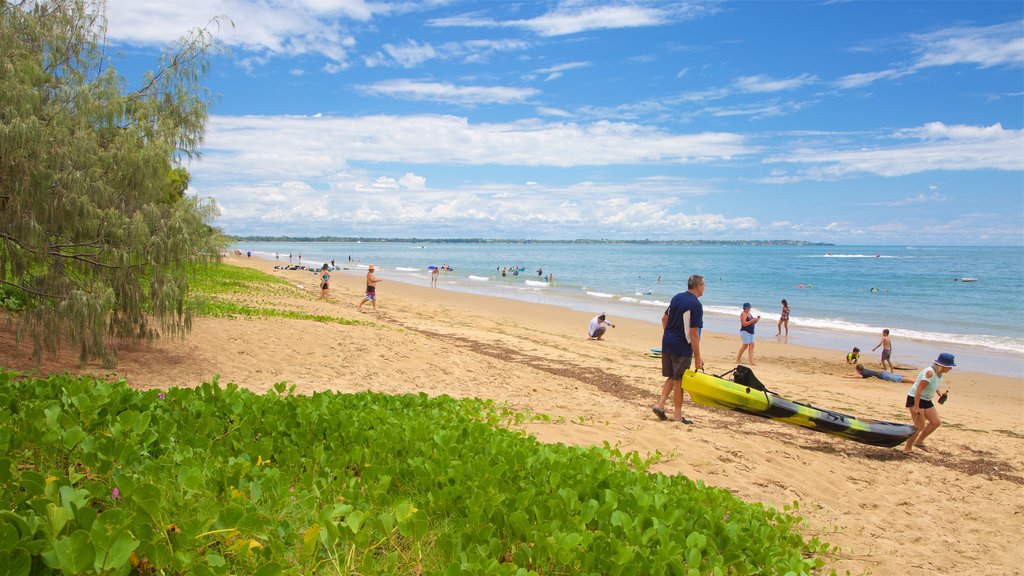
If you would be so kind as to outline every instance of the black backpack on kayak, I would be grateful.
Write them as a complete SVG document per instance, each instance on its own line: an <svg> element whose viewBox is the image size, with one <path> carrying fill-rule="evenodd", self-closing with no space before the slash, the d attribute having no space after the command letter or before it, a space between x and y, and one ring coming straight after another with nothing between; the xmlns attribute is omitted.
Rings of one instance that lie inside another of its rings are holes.
<svg viewBox="0 0 1024 576"><path fill-rule="evenodd" d="M770 390L760 381L748 366L738 365L735 369L731 370L733 374L733 382L744 386L748 388L773 394L775 393ZM721 376L723 377L729 374L729 371Z"/></svg>

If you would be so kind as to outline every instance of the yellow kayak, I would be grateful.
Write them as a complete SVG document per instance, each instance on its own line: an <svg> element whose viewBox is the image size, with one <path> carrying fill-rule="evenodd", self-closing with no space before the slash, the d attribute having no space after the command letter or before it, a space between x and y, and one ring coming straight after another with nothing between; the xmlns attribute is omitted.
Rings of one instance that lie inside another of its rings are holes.
<svg viewBox="0 0 1024 576"><path fill-rule="evenodd" d="M736 369L733 381L709 374L686 371L682 379L682 386L692 397L695 402L709 406L728 409L775 420L850 439L859 442L876 446L893 447L903 443L916 431L913 425L860 418L785 399L766 389L747 367L740 366Z"/></svg>

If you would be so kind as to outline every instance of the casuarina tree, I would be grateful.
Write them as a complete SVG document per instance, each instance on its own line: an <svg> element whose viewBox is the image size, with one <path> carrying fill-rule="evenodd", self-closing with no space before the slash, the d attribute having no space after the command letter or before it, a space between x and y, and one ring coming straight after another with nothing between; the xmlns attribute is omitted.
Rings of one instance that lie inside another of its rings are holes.
<svg viewBox="0 0 1024 576"><path fill-rule="evenodd" d="M78 347L82 360L99 359L112 364L119 343L186 333L192 323L187 300L189 271L218 257L223 237L211 225L216 209L213 203L184 194L190 176L181 163L198 156L204 134L210 97L201 84L213 45L209 30L195 29L170 48L149 74L130 82L113 69L106 42L105 3L101 0L0 0L0 302L11 317L19 338L31 341L34 357L64 345Z"/></svg>

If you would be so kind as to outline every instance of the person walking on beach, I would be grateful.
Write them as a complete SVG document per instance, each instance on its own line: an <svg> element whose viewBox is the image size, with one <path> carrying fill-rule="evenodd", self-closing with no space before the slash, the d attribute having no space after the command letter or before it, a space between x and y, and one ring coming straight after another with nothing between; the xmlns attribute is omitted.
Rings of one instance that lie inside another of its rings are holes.
<svg viewBox="0 0 1024 576"><path fill-rule="evenodd" d="M777 337L781 335L783 327L785 328L785 334L788 338L788 322L790 314L790 308L786 299L781 299L782 309L778 323Z"/></svg>
<svg viewBox="0 0 1024 576"><path fill-rule="evenodd" d="M755 325L762 317L759 315L755 317L750 314L751 305L744 302L742 311L739 318L741 323L740 334L742 343L737 355L736 364L740 364L743 353L746 350L748 354L749 365L755 365L754 358L754 339Z"/></svg>
<svg viewBox="0 0 1024 576"><path fill-rule="evenodd" d="M606 320L606 315L602 313L591 320L588 330L589 339L603 340L603 336L606 331L605 325L609 326L613 328L616 326Z"/></svg>
<svg viewBox="0 0 1024 576"><path fill-rule="evenodd" d="M374 310L376 310L376 284L382 281L374 276L375 269L374 265L370 265L366 278L366 290L364 299L359 304L357 308L360 309L366 301L372 301Z"/></svg>
<svg viewBox="0 0 1024 576"><path fill-rule="evenodd" d="M888 364L888 371L893 371L893 366L891 361L892 345L889 328L882 331L882 337L880 341L872 350L873 351L877 350L880 346L882 347L881 358L882 369L885 370Z"/></svg>
<svg viewBox="0 0 1024 576"><path fill-rule="evenodd" d="M703 277L695 274L688 279L687 291L676 294L672 299L662 318L663 333L662 346L662 374L666 379L663 385L658 403L651 408L660 420L667 420L665 405L669 394L673 393L674 413L673 421L689 424L693 422L682 416L683 391L681 382L684 372L693 364L696 370L702 369L704 365L699 347L700 333L703 323L703 306L699 299L703 295L706 285Z"/></svg>
<svg viewBox="0 0 1024 576"><path fill-rule="evenodd" d="M324 262L321 272L321 281L320 285L321 291L320 299L327 299L329 294L330 280L330 275L328 271L328 264Z"/></svg>
<svg viewBox="0 0 1024 576"><path fill-rule="evenodd" d="M438 267L434 266L431 272L431 286L436 288L437 283L439 275L439 271L440 271Z"/></svg>
<svg viewBox="0 0 1024 576"><path fill-rule="evenodd" d="M932 400L942 382L944 375L950 371L955 365L954 355L949 353L941 353L931 366L921 370L914 383L908 391L906 406L910 411L916 431L908 439L902 452L909 455L914 447L927 451L923 441L941 425L941 420ZM938 402L943 404L949 390L940 395Z"/></svg>

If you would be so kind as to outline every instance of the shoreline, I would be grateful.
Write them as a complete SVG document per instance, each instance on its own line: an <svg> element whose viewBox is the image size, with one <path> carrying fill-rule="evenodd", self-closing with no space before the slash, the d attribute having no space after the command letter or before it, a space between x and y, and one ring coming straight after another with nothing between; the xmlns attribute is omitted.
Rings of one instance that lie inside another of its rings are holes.
<svg viewBox="0 0 1024 576"><path fill-rule="evenodd" d="M941 352L949 352L957 356L959 366L969 366L971 371L995 376L1024 375L1024 352L1018 354L1008 351L971 345L943 343L913 339L900 335L899 329L894 329L894 366L912 367L914 371L928 364ZM495 290L491 287L476 288L466 282L448 281L442 275L437 288L456 293L478 295L482 297L552 306L593 315L604 311L609 317L624 318L645 322L659 328L662 306L639 306L615 300L590 301L566 294L527 289ZM776 314L765 314L764 326L759 326L756 344L800 345L832 352L836 358L843 358L855 346L861 347L861 362L870 367L880 367L880 351L872 352L870 348L880 340L880 334L870 335L858 332L833 331L815 327L797 326L790 322L790 337L770 335L770 329L776 329ZM721 337L737 336L738 330L730 329L737 323L735 317L705 310L705 331L714 333ZM377 277L413 286L429 285L429 277L413 278L411 274L391 269L378 269ZM357 278L366 274L365 264L353 262L332 272ZM275 265L280 263L261 254L254 254L253 258ZM656 341L650 347L660 347L660 330ZM896 368L897 372L912 375L906 368Z"/></svg>

